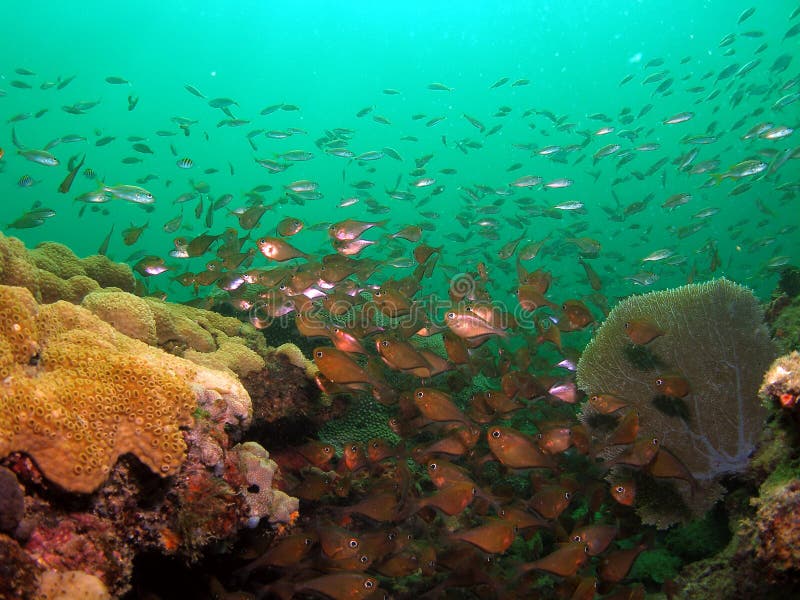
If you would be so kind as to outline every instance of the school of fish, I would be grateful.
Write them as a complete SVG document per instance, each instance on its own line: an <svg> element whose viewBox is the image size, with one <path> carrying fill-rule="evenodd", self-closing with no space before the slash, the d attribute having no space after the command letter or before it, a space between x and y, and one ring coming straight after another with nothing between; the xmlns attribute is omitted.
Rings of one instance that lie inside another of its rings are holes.
<svg viewBox="0 0 800 600"><path fill-rule="evenodd" d="M619 422L606 443L627 447L615 462L664 478L692 479L681 463L655 440L640 438L637 414L612 395L584 397L573 380L580 349L616 300L645 286L689 282L731 272L749 272L756 279L772 275L796 257L800 146L793 145L800 106L800 75L796 59L800 9L780 18L787 28L778 48L760 42L763 32L746 28L756 8L746 10L716 48L727 66L699 73L681 69L693 58L638 60L618 86L642 86L651 92L651 102L605 114L565 115L542 107L516 106L503 93L533 85L530 79L501 76L489 87L502 103L493 114L478 114L454 85L421 82L426 93L451 96L454 113L385 114L380 107L403 91L389 87L353 110L352 122L320 131L270 126L275 114L300 115L304 108L281 101L247 113L234 98L209 96L187 83L187 116L171 116L169 128L127 136L110 131L53 132L50 142L35 138L34 124L52 109L76 116L75 126L101 102L69 99L69 86L79 74L46 79L20 66L0 97L28 93L30 106L57 98L60 106L6 116L8 136L0 150L0 177L39 198L4 223L5 228L23 231L56 223L63 212L107 214L109 231L98 232L99 253L131 248L130 262L145 293L232 311L262 330L283 327L308 340L320 390L331 396L365 397L392 410L391 437L335 445L307 439L275 452L286 491L302 500L299 523L233 574L227 584L263 597L384 598L433 597L526 598L644 598L645 588L624 581L638 555L658 542L632 515L637 496L633 480L608 484L601 449L575 414L582 401ZM242 152L212 165L191 156L193 148L213 145L215 129L241 128ZM500 146L513 162L485 183L458 169L458 157L498 151ZM122 111L135 111L141 99L129 79L109 75L103 84L123 91ZM624 325L632 343L643 346L664 333L645 319ZM653 384L667 396L687 395L687 381L666 375ZM114 221L114 202L135 205L142 219L125 227ZM114 174L96 172L92 160L125 146ZM151 228L176 237L167 249L141 244ZM42 171L67 167L59 185L43 191ZM236 177L255 171L267 181L240 193ZM604 251L605 239L620 236L631 241L627 253ZM722 228L716 223L745 203L755 208ZM327 190L319 173L341 170L340 186ZM366 149L360 141L365 128L386 141ZM145 168L168 155L171 176ZM336 219L316 219L317 206L335 210ZM644 184L650 190L643 198L629 195ZM711 124L698 130L698 114Z"/></svg>

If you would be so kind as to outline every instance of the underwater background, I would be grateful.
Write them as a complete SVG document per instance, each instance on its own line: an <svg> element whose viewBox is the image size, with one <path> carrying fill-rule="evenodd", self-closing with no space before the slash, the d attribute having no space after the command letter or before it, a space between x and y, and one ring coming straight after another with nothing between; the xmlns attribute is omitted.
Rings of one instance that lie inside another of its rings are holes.
<svg viewBox="0 0 800 600"><path fill-rule="evenodd" d="M758 573L770 564L765 590L797 591L796 528L781 520L800 506L797 472L797 390L775 376L793 372L797 357L763 385L778 419L757 395L764 373L777 354L800 346L800 243L800 144L800 4L792 1L390 2L102 2L3 3L0 10L0 284L29 286L40 315L40 347L55 339L50 271L62 263L112 292L83 291L70 298L128 336L229 377L228 405L240 387L251 412L231 425L200 400L189 418L177 407L171 441L183 449L166 461L113 457L107 482L54 477L47 460L11 434L0 436L0 490L25 487L25 512L41 531L84 513L121 524L102 552L82 554L77 566L98 575L113 597L316 598L518 598L759 598ZM29 347L8 367L0 354L0 435L31 395L14 387L50 367ZM699 561L756 545L732 523L779 523L759 540L777 550L701 586ZM53 241L82 257L100 254L132 268L135 275L102 281ZM9 536L52 569L55 540L20 534L21 526ZM100 340L113 339L112 365L137 352L106 331L85 325ZM28 302L0 288L0 327L7 307ZM124 568L108 569L109 556L124 546ZM149 314L154 332L124 319ZM216 463L197 453L220 442ZM280 502L254 508L273 487ZM364 554L339 547L356 535ZM107 523L76 526L89 538ZM30 285L13 270L31 267ZM83 321L65 312L66 330Z"/></svg>
<svg viewBox="0 0 800 600"><path fill-rule="evenodd" d="M715 174L752 157L771 163L792 147L794 137L740 139L757 124L797 125L798 103L772 108L781 98L797 94L793 57L799 38L785 38L793 2L776 2L737 25L747 2L467 3L455 10L450 3L385 3L368 7L358 3L261 4L144 3L110 8L86 3L80 8L4 3L2 107L5 122L2 221L7 225L37 202L57 212L40 227L14 232L31 245L44 240L61 240L81 255L95 252L114 223L108 255L122 261L139 249L166 257L174 237L237 225L235 216L217 211L211 228L192 216L198 200L176 206L174 200L198 182L208 183L210 200L231 192L235 200L226 210L245 206L244 192L265 183L264 203L283 202L266 215L254 235L271 229L274 222L289 214L310 224L370 216L362 202L344 210L335 205L356 194L373 197L391 220L390 229L421 221L433 224L425 242L445 246L443 264L475 264L524 231L529 240L592 237L603 245L594 269L604 275L610 296L638 291L628 277L644 270L657 274L656 289L710 276L711 246L719 255L718 275L724 274L765 294L771 287L778 264L796 258L797 244L787 243L796 224L795 187L775 188L797 182L797 162L792 159L777 171L705 187L709 173L690 174L691 165L716 159ZM40 166L17 155L9 137L12 126L24 147L41 148L54 139L74 134L87 140L51 148L65 166L70 156L86 154L86 167L107 184L133 184L149 175L156 177L144 185L157 199L150 212L120 200L81 211L74 197L97 188L96 180L78 176L69 194L55 194L65 169ZM479 185L511 192L490 228L454 219L459 212L473 208L463 191ZM403 158L360 163L324 153L314 141L335 127L353 130L349 147L356 155L390 146ZM576 285L584 274L573 258L577 248L548 247L561 285ZM582 214L524 215L515 204L522 195L542 210L570 200L583 203ZM273 159L290 150L312 151L314 157L274 175L253 160ZM431 198L428 188L411 188L413 159L433 154L425 169L445 189ZM298 179L318 182L321 197L299 205L286 197L284 186ZM521 175L572 179L567 189L508 188ZM238 126L218 125L228 117L207 102L229 97ZM121 244L122 229L147 224L138 243L129 249ZM311 253L324 243L324 234L305 232L301 248ZM640 263L651 251L669 247L676 255L660 263ZM660 206L675 194L691 194L688 204L671 209ZM82 114L69 114L61 108L79 102L99 103ZM688 122L664 126L663 120L687 110L695 114ZM165 234L162 225L182 213L184 217L177 234ZM610 142L622 149L593 163L592 155ZM386 190L415 190L416 200L394 200ZM579 149L541 156L537 149L578 144ZM133 151L130 136L143 138L153 154ZM304 131L278 140L263 134L290 128ZM197 121L184 137L172 117ZM624 209L653 195L641 212L625 216ZM299 108L260 115L261 109L283 103ZM685 137L713 135L713 143L686 143ZM180 298L181 291L161 278L157 286ZM605 126L616 128L607 135L581 136ZM41 85L75 77L64 89ZM697 231L676 240L676 230L695 226ZM180 170L175 160L188 157L193 168ZM483 133L464 118L465 113L486 126ZM619 167L619 156L631 150L634 159ZM469 238L465 243L446 239L454 231ZM204 93L203 99L186 92L186 83ZM352 185L367 180L375 187L360 191ZM17 185L25 174L34 180L28 188ZM634 148L653 143L659 148L641 153ZM109 135L116 139L99 148L95 142ZM749 189L730 195L737 183L746 183ZM661 80L643 83L656 72L666 72ZM668 162L651 173L648 169L664 157ZM428 90L435 81L453 90ZM25 77L14 72L17 67L36 73ZM118 77L127 83L107 84L107 77ZM711 216L697 216L710 207L719 211ZM129 112L128 96L140 99ZM696 149L694 161L680 161ZM719 74L737 64L726 79ZM14 88L15 80L32 87Z"/></svg>

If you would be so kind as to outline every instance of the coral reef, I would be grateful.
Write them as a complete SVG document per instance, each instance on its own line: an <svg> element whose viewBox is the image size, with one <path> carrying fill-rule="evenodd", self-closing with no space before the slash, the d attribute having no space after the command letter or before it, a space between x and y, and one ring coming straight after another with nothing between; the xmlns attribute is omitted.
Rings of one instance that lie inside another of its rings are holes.
<svg viewBox="0 0 800 600"><path fill-rule="evenodd" d="M800 353L794 351L776 359L765 375L759 393L772 400L775 405L794 414L796 418L800 417L798 402L800 395Z"/></svg>
<svg viewBox="0 0 800 600"><path fill-rule="evenodd" d="M102 287L113 287L132 292L136 286L131 268L124 264L115 263L104 256L97 255L79 259L68 247L52 242L45 242L35 249L27 250L19 239L0 234L0 284L25 287L29 289L37 301L48 303L58 300L65 300L75 303L80 302L87 293Z"/></svg>
<svg viewBox="0 0 800 600"><path fill-rule="evenodd" d="M108 600L111 596L102 581L95 576L79 571L61 571L49 570L41 574L37 596L37 600L72 600L78 598L82 600Z"/></svg>
<svg viewBox="0 0 800 600"><path fill-rule="evenodd" d="M13 534L16 530L22 520L25 508L24 501L24 492L17 480L15 474L5 467L0 467L0 533L4 533Z"/></svg>
<svg viewBox="0 0 800 600"><path fill-rule="evenodd" d="M33 458L47 479L70 491L89 493L101 485L119 456L130 451L152 470L164 476L174 474L184 458L185 444L178 427L190 425L190 414L195 402L194 395L185 381L192 381L193 372L175 359L169 364L161 352L128 338L76 306L63 302L38 307L27 289L2 286L0 290L0 328L5 346L16 349L2 361L4 377L0 391L0 457L15 452L25 452Z"/></svg>
<svg viewBox="0 0 800 600"><path fill-rule="evenodd" d="M263 369L243 375L242 382L252 397L254 420L258 424L271 423L287 418L308 417L312 419L322 418L319 389L310 375L317 367L305 358L297 347L290 344L286 344L266 352L266 362Z"/></svg>
<svg viewBox="0 0 800 600"><path fill-rule="evenodd" d="M579 387L589 394L610 394L624 401L639 414L640 439L654 438L687 468L702 489L694 492L686 481L674 483L695 516L704 513L717 498L715 480L725 474L745 470L766 414L757 396L760 379L775 354L758 302L750 290L724 279L631 297L616 306L585 349L578 365L577 380ZM664 501L639 507L644 521L664 526L680 518L666 509ZM626 323L643 323L662 333L646 344L634 345L626 331Z"/></svg>
<svg viewBox="0 0 800 600"><path fill-rule="evenodd" d="M262 518L267 518L271 524L282 523L291 523L296 517L299 506L299 501L280 490L273 489L273 481L279 466L269 458L269 454L265 449L255 442L251 441L236 445L231 451L237 454L241 471L248 485L245 494L245 500L249 508L248 526L255 527Z"/></svg>
<svg viewBox="0 0 800 600"><path fill-rule="evenodd" d="M297 516L298 500L272 487L279 478L277 467L262 447L251 442L233 448L252 422L252 406L248 393L230 367L244 373L264 367L265 344L251 327L231 318L141 298L116 290L94 290L84 299L86 306L103 315L102 319L84 306L62 301L39 305L29 289L0 285L0 525L0 566L13 565L16 583L0 585L2 597L33 597L40 569L47 569L38 592L41 597L62 598L54 590L73 589L73 597L119 597L129 589L134 558L146 550L197 560L211 542L232 543L238 532L261 521L275 526L292 523ZM154 347L159 340L158 323L175 323L168 317L172 311L209 334L212 352L201 353L186 344L181 351L219 368L209 368ZM39 260L43 263L55 253L50 246ZM299 379L309 382L302 370Z"/></svg>

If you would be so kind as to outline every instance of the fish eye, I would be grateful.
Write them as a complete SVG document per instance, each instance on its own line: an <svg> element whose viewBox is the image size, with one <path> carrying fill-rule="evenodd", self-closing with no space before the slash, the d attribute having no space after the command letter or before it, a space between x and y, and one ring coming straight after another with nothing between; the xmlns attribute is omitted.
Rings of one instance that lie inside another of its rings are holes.
<svg viewBox="0 0 800 600"><path fill-rule="evenodd" d="M429 469L431 470L435 470L438 468L438 464L436 463L430 463L429 465Z"/></svg>
<svg viewBox="0 0 800 600"><path fill-rule="evenodd" d="M313 541L312 539L307 537L304 540L305 545L309 546L310 545L314 542Z"/></svg>
<svg viewBox="0 0 800 600"><path fill-rule="evenodd" d="M267 243L266 240L267 239L261 238L257 240L257 245L263 245Z"/></svg>
<svg viewBox="0 0 800 600"><path fill-rule="evenodd" d="M389 344L388 340L384 340L386 339L382 340L381 339L381 343L380 341L382 347L387 347Z"/></svg>
<svg viewBox="0 0 800 600"><path fill-rule="evenodd" d="M491 433L492 437L497 438L498 438L502 435L501 434L500 430L497 429L493 429Z"/></svg>
<svg viewBox="0 0 800 600"><path fill-rule="evenodd" d="M627 329L629 329L631 327L631 323L629 322L625 322L624 324L624 328Z"/></svg>
<svg viewBox="0 0 800 600"><path fill-rule="evenodd" d="M658 386L663 386L664 384L665 383L663 378L657 378L655 381L655 385Z"/></svg>
<svg viewBox="0 0 800 600"><path fill-rule="evenodd" d="M352 538L348 541L348 545L349 547L354 549L358 547L359 545L358 539Z"/></svg>
<svg viewBox="0 0 800 600"><path fill-rule="evenodd" d="M389 541L393 541L396 537L396 533L394 532L390 532L389 534L388 532L387 538Z"/></svg>
<svg viewBox="0 0 800 600"><path fill-rule="evenodd" d="M323 352L321 351L317 351L314 353L316 358L321 358L323 356Z"/></svg>
<svg viewBox="0 0 800 600"><path fill-rule="evenodd" d="M487 399L492 397L492 393L491 391L487 391L486 393L486 397Z"/></svg>
<svg viewBox="0 0 800 600"><path fill-rule="evenodd" d="M565 492L564 494L564 498L567 500L569 500L571 497L571 493L569 492Z"/></svg>
<svg viewBox="0 0 800 600"><path fill-rule="evenodd" d="M416 392L416 397L421 398L425 397L424 396L424 391L421 390Z"/></svg>
<svg viewBox="0 0 800 600"><path fill-rule="evenodd" d="M615 491L619 494L621 494L625 492L625 488L622 486L617 486L615 489Z"/></svg>
<svg viewBox="0 0 800 600"><path fill-rule="evenodd" d="M278 288L281 291L285 291L287 288L288 287L284 284L280 284Z"/></svg>
<svg viewBox="0 0 800 600"><path fill-rule="evenodd" d="M332 447L328 445L322 447L323 452L327 454L331 453L332 449Z"/></svg>
<svg viewBox="0 0 800 600"><path fill-rule="evenodd" d="M365 555L363 555L359 558L359 562L360 562L363 564L367 564L369 561L369 557Z"/></svg>
<svg viewBox="0 0 800 600"><path fill-rule="evenodd" d="M584 548L584 553L588 554L589 553L589 549L588 545L585 545Z"/></svg>
<svg viewBox="0 0 800 600"><path fill-rule="evenodd" d="M471 491L473 496L477 494L477 490L474 486Z"/></svg>
<svg viewBox="0 0 800 600"><path fill-rule="evenodd" d="M446 317L452 319L456 317L455 312L451 312L453 311L447 313Z"/></svg>
<svg viewBox="0 0 800 600"><path fill-rule="evenodd" d="M652 438L651 443L654 445L658 445L659 443L659 439L657 438Z"/></svg>
<svg viewBox="0 0 800 600"><path fill-rule="evenodd" d="M374 581L371 579L367 579L364 583L364 587L367 589L372 589L370 588L374 587ZM367 557L363 557L361 558L365 558Z"/></svg>
<svg viewBox="0 0 800 600"><path fill-rule="evenodd" d="M581 536L579 535L574 535L572 538L573 541L576 542L580 542L581 540Z"/></svg>
<svg viewBox="0 0 800 600"><path fill-rule="evenodd" d="M351 445L350 450L352 452L357 452L358 450L357 446L354 444L355 445Z"/></svg>

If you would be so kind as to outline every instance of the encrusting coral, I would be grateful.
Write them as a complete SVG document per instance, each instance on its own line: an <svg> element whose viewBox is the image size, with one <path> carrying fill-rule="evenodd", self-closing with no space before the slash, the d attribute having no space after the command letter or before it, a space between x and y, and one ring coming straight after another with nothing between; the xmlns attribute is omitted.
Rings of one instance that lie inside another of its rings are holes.
<svg viewBox="0 0 800 600"><path fill-rule="evenodd" d="M7 285L27 287L38 302L53 302L57 300L65 300L76 303L81 301L86 294L101 287L115 287L125 291L134 291L135 282L132 270L128 265L115 263L103 255L95 255L80 259L67 247L53 242L45 242L35 249L28 251L19 239L5 236L0 233L0 283Z"/></svg>
<svg viewBox="0 0 800 600"><path fill-rule="evenodd" d="M679 459L699 485L699 493L682 480L679 486L684 499L695 514L703 514L716 499L715 481L724 474L744 470L764 421L765 411L758 397L758 390L762 376L775 354L758 302L750 290L724 279L631 297L616 306L585 349L578 365L577 380L579 387L589 394L611 394L639 413L640 439L654 439ZM643 344L634 344L626 331L626 324L645 323L652 331L663 332ZM666 525L671 519L662 515L643 514L645 521ZM669 381L673 387L665 393L658 386ZM585 421L591 422L591 408L584 409Z"/></svg>
<svg viewBox="0 0 800 600"><path fill-rule="evenodd" d="M153 471L165 476L174 473L184 459L186 446L179 428L189 424L196 397L185 380L192 381L192 371L161 352L128 338L74 305L62 302L38 307L28 290L3 286L0 290L0 331L6 346L12 349L2 360L3 381L0 385L0 457L15 451L28 453L48 479L70 491L89 493L102 484L120 454L131 452Z"/></svg>

